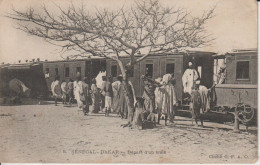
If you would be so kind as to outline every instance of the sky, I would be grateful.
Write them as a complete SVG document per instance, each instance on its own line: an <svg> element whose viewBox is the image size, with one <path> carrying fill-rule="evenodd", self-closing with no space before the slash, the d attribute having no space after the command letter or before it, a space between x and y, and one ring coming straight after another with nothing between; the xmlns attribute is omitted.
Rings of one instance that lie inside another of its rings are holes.
<svg viewBox="0 0 260 165"><path fill-rule="evenodd" d="M186 9L191 12L192 15L202 15L203 11L208 10L215 6L216 8L214 13L215 17L208 21L206 25L208 31L215 39L211 46L200 48L201 51L212 51L220 54L228 52L234 49L240 49L257 48L257 2L254 0L161 0L161 3L168 6L177 6ZM81 4L83 0L0 0L0 62L11 63L18 63L18 59L23 61L39 58L42 60L61 60L60 48L50 44L40 38L33 36L31 36L17 29L16 22L5 17L6 14L11 12L11 6L18 10L25 11L28 7L32 7L39 11L40 6L44 4L51 10L55 11L55 4L57 4L64 8L72 2L76 5ZM135 1L127 0L84 0L84 4L86 5L86 9L92 11L94 7L101 8L115 9L125 5L130 5Z"/></svg>

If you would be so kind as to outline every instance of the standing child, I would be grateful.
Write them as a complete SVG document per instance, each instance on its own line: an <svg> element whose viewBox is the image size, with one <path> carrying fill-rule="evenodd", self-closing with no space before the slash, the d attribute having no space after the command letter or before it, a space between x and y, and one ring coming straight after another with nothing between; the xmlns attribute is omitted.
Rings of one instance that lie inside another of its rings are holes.
<svg viewBox="0 0 260 165"><path fill-rule="evenodd" d="M74 96L73 93L74 88L73 84L73 80L71 78L67 85L68 89L69 103L70 104L72 104Z"/></svg>
<svg viewBox="0 0 260 165"><path fill-rule="evenodd" d="M105 84L105 89L104 87L105 95L105 116L109 116L109 112L111 111L112 101L113 92L112 87L112 78L113 77L109 76Z"/></svg>

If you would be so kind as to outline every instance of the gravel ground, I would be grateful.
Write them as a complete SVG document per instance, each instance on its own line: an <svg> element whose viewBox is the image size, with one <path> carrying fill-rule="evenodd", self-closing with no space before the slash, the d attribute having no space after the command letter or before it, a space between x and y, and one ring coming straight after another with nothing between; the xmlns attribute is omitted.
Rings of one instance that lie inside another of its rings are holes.
<svg viewBox="0 0 260 165"><path fill-rule="evenodd" d="M104 117L104 114L91 114L88 116L83 116L83 112L78 110L76 106L66 107L60 104L57 106L47 102L37 105L38 101L34 100L31 104L15 106L0 106L0 162L55 163L82 163L95 162L99 163L122 162L149 163L254 163L257 159L257 127L249 127L250 132L245 132L245 127L241 126L241 133L232 133L233 124L222 124L210 122L204 122L204 128L200 127L193 127L190 118L176 116L176 123L167 126L159 125L154 129L140 130L125 128L119 126L128 122L112 114L108 117Z"/></svg>

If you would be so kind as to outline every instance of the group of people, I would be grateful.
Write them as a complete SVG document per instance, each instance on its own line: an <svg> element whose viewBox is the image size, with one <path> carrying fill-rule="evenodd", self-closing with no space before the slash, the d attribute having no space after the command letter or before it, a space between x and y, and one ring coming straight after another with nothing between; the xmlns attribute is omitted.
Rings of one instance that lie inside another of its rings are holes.
<svg viewBox="0 0 260 165"><path fill-rule="evenodd" d="M128 109L135 108L137 102L134 88L132 82L127 80L123 81L122 75L118 76L116 81L113 82L113 78L110 76L102 76L102 84L100 88L97 86L97 82L95 78L91 80L91 86L89 87L87 78L80 79L82 78L78 73L75 81L71 80L68 83L64 81L59 82L59 76L57 76L51 86L52 92L55 99L55 105L57 105L57 100L60 96L63 100L63 104L72 104L74 98L77 102L79 109L83 110L85 116L89 113L89 105L92 104L92 113L97 113L102 110L105 112L105 116L109 116L109 112L113 112L124 119L126 119L133 116ZM160 123L160 119L165 119L165 126L169 118L169 122L173 122L176 112L176 108L178 103L175 88L175 80L173 74L165 74L165 75L154 80L151 77L141 76L144 84L144 90L141 100L142 100L143 112L147 116L153 116L157 114L157 123ZM190 62L189 67L184 73L182 79L184 92L190 96L197 85L198 87L199 74L194 68L192 63Z"/></svg>
<svg viewBox="0 0 260 165"><path fill-rule="evenodd" d="M174 84L175 86L175 81L173 75L171 74L165 74L162 78L158 78L154 81L149 77L142 76L142 79L144 83L144 92L142 96L144 100L144 108L145 112L143 113L149 113L148 117L150 116L154 116L156 113L158 116L158 121L157 119L158 124L160 123L160 119L163 118L165 119L165 126L167 121L168 117L169 118L169 122L173 122L174 117L177 104L177 101L175 89ZM155 117L150 117L151 120Z"/></svg>
<svg viewBox="0 0 260 165"><path fill-rule="evenodd" d="M60 82L60 78L57 74L55 77L55 80L53 81L51 85L51 89L53 96L55 100L55 106L57 106L57 101L59 98L62 99L62 103L65 105L66 104L72 105L74 98L77 102L78 106L84 113L84 115L87 115L89 111L89 103L92 102L92 96L91 98L90 88L88 84L87 79L86 77L82 79L79 73L77 73L77 77L75 81L74 82L71 78L69 82L64 81L63 79L61 83ZM92 93L93 97L95 94L94 95L95 90L94 89Z"/></svg>
<svg viewBox="0 0 260 165"><path fill-rule="evenodd" d="M169 118L169 122L173 122L176 112L176 108L178 103L176 95L175 87L175 83L176 81L174 78L173 74L166 74L162 77L157 78L154 82L150 77L141 76L145 85L144 88L143 98L144 100L144 109L151 114L158 114L158 118L157 122L160 123L160 119L165 119L165 126L167 121L168 117ZM191 96L193 89L197 89L196 86L198 86L200 77L198 72L197 71L194 67L192 62L189 62L188 66L190 66L185 71L182 78L183 85L185 96L186 94L189 98Z"/></svg>
<svg viewBox="0 0 260 165"><path fill-rule="evenodd" d="M107 117L109 113L111 111L112 111L122 118L127 119L129 114L129 108L128 106L132 104L134 105L136 102L136 98L134 89L133 84L129 81L124 81L129 83L126 85L123 84L123 79L122 75L118 75L116 82L112 82L112 78L110 75L107 79L107 81L105 81L106 77L104 75L103 77L103 81L101 89L101 97L105 98L103 102L104 102L105 106L105 113Z"/></svg>
<svg viewBox="0 0 260 165"><path fill-rule="evenodd" d="M122 81L123 79L121 75L118 76L116 81L112 82L112 76L102 76L102 87L98 88L96 79L94 77L91 81L91 86L89 87L88 83L88 79L85 77L82 79L79 72L75 81L71 79L68 83L63 80L60 83L60 77L55 75L55 79L51 85L51 90L55 101L55 105L57 105L57 100L62 98L62 103L72 105L74 98L76 101L79 109L83 111L86 116L90 111L89 106L92 105L91 113L97 113L102 110L105 112L105 116L109 116L109 113L112 112L117 113L121 117L127 119L128 117L128 101L130 100L134 103L136 102L134 90L133 86L131 82L128 83L129 87L128 89L131 93L131 97L128 99L126 99L126 90L123 86Z"/></svg>

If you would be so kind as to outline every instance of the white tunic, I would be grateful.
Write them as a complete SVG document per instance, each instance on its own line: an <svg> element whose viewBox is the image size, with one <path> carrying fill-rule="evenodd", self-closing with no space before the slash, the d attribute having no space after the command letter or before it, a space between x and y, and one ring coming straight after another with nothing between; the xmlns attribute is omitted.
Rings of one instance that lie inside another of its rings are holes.
<svg viewBox="0 0 260 165"><path fill-rule="evenodd" d="M54 81L53 81L51 85L51 89L53 96L58 97L61 95L61 89L60 84L58 80Z"/></svg>
<svg viewBox="0 0 260 165"><path fill-rule="evenodd" d="M192 69L188 68L184 73L182 79L184 89L184 93L188 93L191 94L192 89L194 81L198 80L199 76L197 71L194 69Z"/></svg>
<svg viewBox="0 0 260 165"><path fill-rule="evenodd" d="M80 95L83 95L83 90L82 81L74 81L73 86L74 84L74 94L75 98L77 101L78 107L81 108L82 108L83 104L83 101L82 103Z"/></svg>

